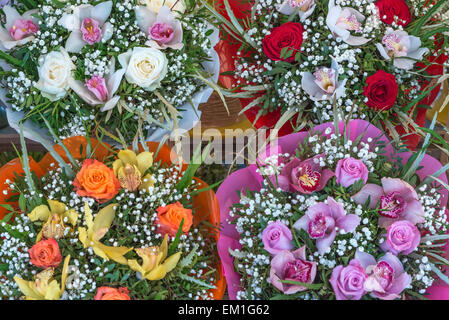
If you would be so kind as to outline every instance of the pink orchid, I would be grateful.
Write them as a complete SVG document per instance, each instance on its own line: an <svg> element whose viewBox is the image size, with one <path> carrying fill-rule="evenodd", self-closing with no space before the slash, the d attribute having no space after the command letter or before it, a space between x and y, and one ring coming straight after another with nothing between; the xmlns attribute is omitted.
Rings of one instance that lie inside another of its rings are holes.
<svg viewBox="0 0 449 320"><path fill-rule="evenodd" d="M271 262L270 277L271 284L281 291L285 294L293 294L297 292L308 290L304 286L293 284L282 283L281 280L290 280L309 284L313 282L315 278L317 269L316 262L311 262L306 260L305 246L292 252L284 249L275 255Z"/></svg>
<svg viewBox="0 0 449 320"><path fill-rule="evenodd" d="M319 253L324 254L331 245L335 238L339 229L343 230L346 232L353 232L360 223L360 217L354 214L347 214L341 204L335 201L332 197L327 197L327 203L321 202L317 203L309 208L303 217L296 221L293 227L298 230L306 230L312 239L316 239L316 245Z"/></svg>
<svg viewBox="0 0 449 320"><path fill-rule="evenodd" d="M89 79L87 79L85 83L77 80L70 80L70 86L75 93L87 103L93 106L102 104L101 111L107 111L115 107L120 99L120 96L115 94L118 89L126 70L122 68L116 71L115 68L115 60L113 57L107 69L105 77L95 76Z"/></svg>
<svg viewBox="0 0 449 320"><path fill-rule="evenodd" d="M296 158L295 158L285 165L281 172L279 179L282 180L282 184L280 183L281 188L288 186L286 191L297 192L305 194L310 194L315 191L319 191L323 189L330 178L334 176L334 174L331 170L322 168L319 163L319 159L325 157L324 153L302 161Z"/></svg>
<svg viewBox="0 0 449 320"><path fill-rule="evenodd" d="M34 40L34 35L38 32L39 28L38 23L38 19L31 16L39 11L37 10L31 10L26 12L22 15L19 14L16 9L8 5L3 7L6 17L6 21L4 27L0 27L0 47L9 50L17 46L23 45L28 42Z"/></svg>
<svg viewBox="0 0 449 320"><path fill-rule="evenodd" d="M380 202L379 213L379 225L384 228L399 220L407 220L414 224L423 223L425 214L415 189L409 183L397 178L381 178L382 187L374 184L367 184L356 194L352 197L356 203L364 205L370 198L369 208L374 209Z"/></svg>
<svg viewBox="0 0 449 320"><path fill-rule="evenodd" d="M97 76L93 76L90 80L86 80L86 85L90 92L94 93L94 94L99 100L104 102L107 100L108 96L108 90L106 86L105 79L101 77Z"/></svg>
<svg viewBox="0 0 449 320"><path fill-rule="evenodd" d="M399 259L389 251L376 262L375 258L370 254L356 250L355 259L358 260L368 276L364 283L364 287L365 291L370 292L376 297L383 300L392 300L400 297L400 294L411 284L411 276L404 271L403 266Z"/></svg>
<svg viewBox="0 0 449 320"><path fill-rule="evenodd" d="M141 31L145 33L149 38L148 45L154 48L162 50L167 48L178 49L178 50L183 48L183 32L181 22L176 19L172 11L166 6L162 6L157 14L144 6L138 6L135 10L137 23Z"/></svg>
<svg viewBox="0 0 449 320"><path fill-rule="evenodd" d="M101 41L107 41L112 37L113 27L111 23L105 21L109 18L112 8L112 1L106 1L93 6L88 4L84 4L74 8L72 14L65 13L57 23L72 32L71 33L65 44L65 48L68 52L79 53L86 44L92 45Z"/></svg>

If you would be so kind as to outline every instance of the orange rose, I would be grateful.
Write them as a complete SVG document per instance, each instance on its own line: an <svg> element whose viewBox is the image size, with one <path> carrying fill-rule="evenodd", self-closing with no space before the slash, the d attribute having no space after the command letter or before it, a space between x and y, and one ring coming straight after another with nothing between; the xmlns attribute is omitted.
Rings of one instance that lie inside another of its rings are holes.
<svg viewBox="0 0 449 320"><path fill-rule="evenodd" d="M52 238L47 240L42 240L37 243L30 249L28 251L30 257L31 263L38 267L43 268L58 267L62 260L62 256L57 241Z"/></svg>
<svg viewBox="0 0 449 320"><path fill-rule="evenodd" d="M131 300L128 294L130 292L129 291L126 287L122 287L117 289L109 287L99 287L96 294L94 298L94 300Z"/></svg>
<svg viewBox="0 0 449 320"><path fill-rule="evenodd" d="M184 208L180 202L176 202L176 203L168 205L164 207L160 207L157 209L158 217L158 223L160 226L157 232L164 235L168 234L171 236L177 235L176 234L183 218L184 220L182 230L185 234L189 231L193 223L193 219L192 210Z"/></svg>
<svg viewBox="0 0 449 320"><path fill-rule="evenodd" d="M108 168L104 163L92 159L88 159L83 162L81 170L77 174L73 184L78 195L83 196L91 197L95 199L99 202L105 202L113 198L117 194L120 187L120 183L116 177L112 168Z"/></svg>

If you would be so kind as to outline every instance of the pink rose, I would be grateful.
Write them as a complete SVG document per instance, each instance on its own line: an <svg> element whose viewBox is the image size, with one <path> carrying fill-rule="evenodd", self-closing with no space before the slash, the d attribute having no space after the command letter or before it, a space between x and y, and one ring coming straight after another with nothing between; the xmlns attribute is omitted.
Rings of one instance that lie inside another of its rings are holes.
<svg viewBox="0 0 449 320"><path fill-rule="evenodd" d="M342 159L338 161L335 173L336 177L336 182L346 188L350 186L359 180L363 180L365 184L368 179L368 170L365 164L360 160L352 158L345 158L347 159Z"/></svg>
<svg viewBox="0 0 449 320"><path fill-rule="evenodd" d="M336 300L360 300L361 298L366 292L364 288L364 284L368 276L365 272L359 261L355 259L352 259L347 267L343 267L343 265L340 265L334 268L331 276L330 281L336 296Z"/></svg>
<svg viewBox="0 0 449 320"><path fill-rule="evenodd" d="M382 242L381 248L385 251L389 251L396 255L400 253L406 255L412 252L419 245L421 238L420 233L418 229L415 225L410 222L405 220L401 220L393 223L388 227L387 232L386 241Z"/></svg>
<svg viewBox="0 0 449 320"><path fill-rule="evenodd" d="M271 284L285 294L293 294L297 292L307 290L307 288L303 286L295 284L289 284L281 282L281 280L290 280L309 284L313 282L315 278L317 269L316 262L311 262L306 260L305 246L292 252L285 250L279 252L271 261L270 278Z"/></svg>
<svg viewBox="0 0 449 320"><path fill-rule="evenodd" d="M264 245L264 249L270 253L274 255L278 253L283 250L290 250L294 248L291 242L293 238L290 230L285 224L278 220L274 222L270 222L267 227L263 230L262 235L262 241Z"/></svg>

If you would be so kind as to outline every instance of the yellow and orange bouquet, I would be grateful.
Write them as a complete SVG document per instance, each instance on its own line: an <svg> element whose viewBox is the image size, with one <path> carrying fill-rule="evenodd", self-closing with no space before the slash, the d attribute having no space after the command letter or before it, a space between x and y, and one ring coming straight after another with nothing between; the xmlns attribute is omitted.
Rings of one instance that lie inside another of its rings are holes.
<svg viewBox="0 0 449 320"><path fill-rule="evenodd" d="M2 194L0 198L1 207L0 240L0 290L2 298L50 300L69 299L124 300L141 299L221 299L225 287L216 253L217 225L219 219L218 203L213 192L204 182L194 177L195 165L172 163L173 154L167 146L159 148L157 143L149 143L138 150L114 150L100 141L75 136L64 141L37 163L25 154L0 168Z"/></svg>

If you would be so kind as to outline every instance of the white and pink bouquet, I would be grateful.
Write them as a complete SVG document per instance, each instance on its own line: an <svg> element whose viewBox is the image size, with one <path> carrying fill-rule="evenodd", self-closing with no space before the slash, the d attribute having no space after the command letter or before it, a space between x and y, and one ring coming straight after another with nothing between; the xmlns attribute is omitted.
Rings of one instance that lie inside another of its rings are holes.
<svg viewBox="0 0 449 320"><path fill-rule="evenodd" d="M37 139L36 133L43 128L45 135L48 125L62 138L90 133L100 128L100 133L130 142L134 139L158 141L166 134L177 128L190 130L199 119L198 105L208 100L218 79L220 63L214 47L218 41L218 30L208 22L209 12L194 1L184 0L108 0L91 2L86 0L54 1L50 0L22 1L18 0L4 6L0 12L0 63L0 98L8 107L8 116L11 126L16 127L18 122L28 120L25 133L28 138Z"/></svg>
<svg viewBox="0 0 449 320"><path fill-rule="evenodd" d="M424 0L256 0L250 1L230 0L217 0L214 8L208 7L222 23L222 38L230 44L218 53L227 59L229 81L242 99L243 110L250 121L257 127L272 127L287 111L291 115L281 133L290 133L297 129L331 121L337 109L348 119L366 119L379 127L384 126L394 138L424 126L426 109L434 102L440 87L439 80L447 66L448 40L447 31L449 2L445 0L432 1ZM411 147L416 147L420 136L410 135L404 137Z"/></svg>
<svg viewBox="0 0 449 320"><path fill-rule="evenodd" d="M416 153L398 151L378 128L363 120L352 120L348 123L340 122L319 125L310 131L291 134L271 142L259 155L256 162L231 174L220 187L217 194L220 205L222 229L218 245L231 299L353 299L443 299L449 297L449 279L445 273L448 265L446 242L449 238L446 206L448 200L447 165L443 167L437 160L425 154L430 138L426 137L424 148Z"/></svg>

